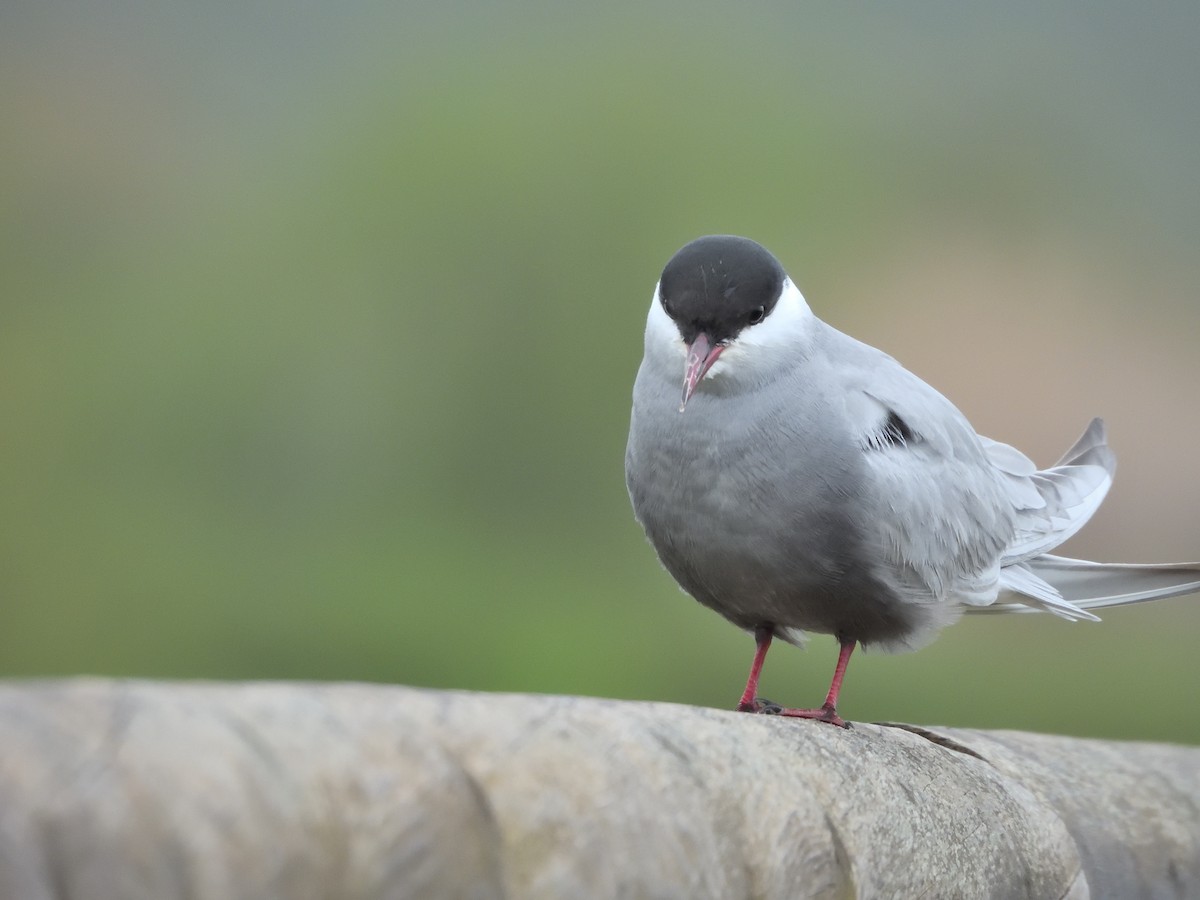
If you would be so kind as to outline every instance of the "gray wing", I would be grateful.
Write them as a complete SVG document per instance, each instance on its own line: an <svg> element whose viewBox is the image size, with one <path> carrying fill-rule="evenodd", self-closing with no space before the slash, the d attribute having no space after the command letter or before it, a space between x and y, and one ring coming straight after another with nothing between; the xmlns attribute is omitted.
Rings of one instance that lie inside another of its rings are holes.
<svg viewBox="0 0 1200 900"><path fill-rule="evenodd" d="M845 389L848 422L857 435L875 485L877 530L898 586L914 602L954 600L973 612L1046 611L1070 620L1099 620L1087 610L1200 592L1200 563L1156 565L1105 564L1066 559L1048 554L1082 528L1102 503L1112 483L1116 465L1102 419L1093 419L1082 435L1056 464L1042 471L1016 448L976 434L967 420L945 397L881 352L837 332L834 354Z"/></svg>
<svg viewBox="0 0 1200 900"><path fill-rule="evenodd" d="M1017 533L1017 516L1005 476L994 464L970 424L951 402L884 353L839 333L830 355L843 391L847 420L863 451L874 500L874 527L891 584L911 602L981 605L993 603L1000 590L1001 559Z"/></svg>

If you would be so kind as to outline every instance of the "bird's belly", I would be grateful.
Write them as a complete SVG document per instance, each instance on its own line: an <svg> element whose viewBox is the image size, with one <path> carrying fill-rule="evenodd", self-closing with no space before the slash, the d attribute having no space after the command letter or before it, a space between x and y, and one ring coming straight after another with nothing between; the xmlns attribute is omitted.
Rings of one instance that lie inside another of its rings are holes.
<svg viewBox="0 0 1200 900"><path fill-rule="evenodd" d="M892 603L891 591L877 580L863 546L861 524L853 520L844 492L855 483L848 456L822 460L819 449L772 448L762 434L724 435L716 441L701 428L692 433L683 428L670 441L632 447L639 460L627 476L635 510L661 561L684 590L740 627L752 628L765 624L854 637L860 640L889 639L905 628L901 604ZM786 462L797 458L810 461L805 468ZM657 450L666 444L669 454Z"/></svg>

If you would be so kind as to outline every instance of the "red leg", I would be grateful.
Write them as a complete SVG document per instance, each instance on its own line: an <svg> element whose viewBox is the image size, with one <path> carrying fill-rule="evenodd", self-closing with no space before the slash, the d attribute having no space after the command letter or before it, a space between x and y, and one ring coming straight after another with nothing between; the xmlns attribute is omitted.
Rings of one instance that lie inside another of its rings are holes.
<svg viewBox="0 0 1200 900"><path fill-rule="evenodd" d="M771 626L760 626L755 630L756 650L745 689L737 707L737 711L750 712L756 712L760 709L757 700L757 690L762 668L773 637L773 630Z"/></svg>
<svg viewBox="0 0 1200 900"><path fill-rule="evenodd" d="M826 722L845 728L850 726L836 713L836 706L842 683L850 657L856 645L856 641L842 641L838 660L828 693L824 703L819 709L797 709L785 708L778 710L777 715L801 718L808 718Z"/></svg>

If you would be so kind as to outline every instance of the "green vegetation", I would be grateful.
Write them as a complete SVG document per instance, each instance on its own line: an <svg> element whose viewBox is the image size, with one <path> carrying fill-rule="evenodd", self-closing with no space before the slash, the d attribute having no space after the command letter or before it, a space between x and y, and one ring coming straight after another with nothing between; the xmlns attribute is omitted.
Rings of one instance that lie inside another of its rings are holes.
<svg viewBox="0 0 1200 900"><path fill-rule="evenodd" d="M1114 61L1105 41L1126 31L1120 21L978 21L965 12L864 13L720 4L570 11L555 4L399 13L384 3L294 14L288 5L207 11L110 2L81 18L64 3L17 4L0 44L0 227L0 675L95 673L156 677L363 679L466 688L579 693L732 706L750 659L751 641L677 592L638 533L624 494L621 457L644 312L660 265L687 239L711 231L745 232L775 249L825 318L904 320L870 292L893 271L941 279L941 242L966 235L1036 285L1080 271L1112 291L1084 298L1091 328L1081 342L1147 322L1129 369L1165 359L1194 375L1195 302L1172 302L1196 276L1195 98L1168 87L1195 81L1197 21L1148 23ZM1200 600L1110 613L1102 626L1070 625L1038 616L964 621L918 655L855 659L843 698L847 716L1197 741L1195 635ZM1123 458L1124 471L1179 480L1130 496L1096 553L1130 556L1200 555L1195 515L1200 465L1183 449L1174 458ZM763 682L766 696L800 705L818 701L834 661L833 644L819 638L809 653L775 650ZM1119 398L1103 409L1063 407L1051 392L1028 401L1055 410L1054 431L1035 430L1052 455L1097 411L1107 412L1120 450L1146 398ZM969 406L1018 442L1025 417L997 371L992 396ZM974 361L927 304L928 356ZM1179 438L1167 416L1192 401L1193 381L1156 416L1164 446ZM970 337L982 347L1021 342L1032 323ZM1016 321L1059 298L1011 297ZM1103 384L1111 364L1078 375ZM1178 518L1152 531L1164 505Z"/></svg>

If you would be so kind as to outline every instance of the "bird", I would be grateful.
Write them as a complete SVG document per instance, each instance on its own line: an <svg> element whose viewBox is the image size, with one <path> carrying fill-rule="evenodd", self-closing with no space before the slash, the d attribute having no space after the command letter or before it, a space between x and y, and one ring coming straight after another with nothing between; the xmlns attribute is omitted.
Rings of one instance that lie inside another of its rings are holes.
<svg viewBox="0 0 1200 900"><path fill-rule="evenodd" d="M858 646L890 652L917 650L965 613L1046 611L1067 620L1099 620L1091 610L1200 592L1200 563L1140 565L1091 562L1049 553L1077 532L1099 507L1113 480L1116 462L1102 419L1094 419L1056 465L1040 470L1022 451L981 435L949 400L890 356L835 329L816 316L775 255L748 237L709 234L689 242L670 258L657 282L647 317L643 356L634 384L624 473L633 511L662 565L685 592L755 638L755 654L737 710L815 720L849 728L836 709L850 656ZM757 696L764 661L774 638L801 646L808 632L833 635L841 647L829 690L819 708L788 708Z"/></svg>

